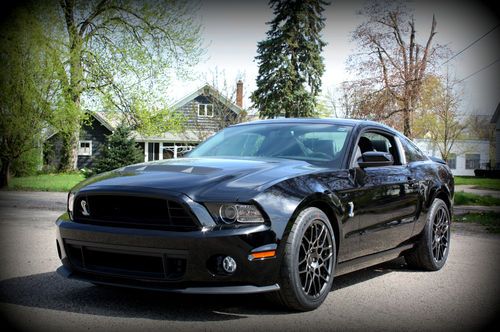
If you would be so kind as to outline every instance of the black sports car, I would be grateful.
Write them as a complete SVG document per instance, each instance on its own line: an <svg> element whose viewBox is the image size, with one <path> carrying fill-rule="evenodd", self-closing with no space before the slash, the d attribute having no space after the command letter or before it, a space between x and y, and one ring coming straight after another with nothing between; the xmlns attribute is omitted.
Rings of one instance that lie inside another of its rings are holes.
<svg viewBox="0 0 500 332"><path fill-rule="evenodd" d="M403 256L410 266L426 270L438 270L444 265L449 251L451 213L453 204L454 184L452 174L444 162L428 158L407 138L391 128L374 122L336 119L281 119L245 123L226 128L193 150L187 158L132 165L88 179L71 190L68 197L68 211L58 219L57 249L63 265L57 270L64 276L100 284L187 293L218 293L231 294L273 292L276 298L288 307L300 310L313 310L324 301L331 288L334 276Z"/></svg>

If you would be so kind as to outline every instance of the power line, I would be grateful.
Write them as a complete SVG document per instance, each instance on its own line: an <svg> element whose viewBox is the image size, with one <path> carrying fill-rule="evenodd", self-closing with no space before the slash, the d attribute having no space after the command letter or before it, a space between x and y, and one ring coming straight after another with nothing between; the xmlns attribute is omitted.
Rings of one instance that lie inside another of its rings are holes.
<svg viewBox="0 0 500 332"><path fill-rule="evenodd" d="M447 63L465 51L471 47L489 34L499 27L500 27L500 24L498 24L492 28L487 32L460 51L447 60L441 64L441 66Z"/></svg>
<svg viewBox="0 0 500 332"><path fill-rule="evenodd" d="M500 61L500 58L495 59L493 62L482 68L478 70L464 78L458 81L460 82L458 83L462 82L484 70L485 70L495 64Z"/></svg>

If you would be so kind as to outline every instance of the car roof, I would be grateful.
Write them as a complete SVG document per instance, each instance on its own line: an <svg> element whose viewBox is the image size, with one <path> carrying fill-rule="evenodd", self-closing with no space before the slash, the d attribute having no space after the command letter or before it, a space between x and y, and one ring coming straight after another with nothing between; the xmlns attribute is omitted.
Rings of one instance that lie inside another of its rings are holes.
<svg viewBox="0 0 500 332"><path fill-rule="evenodd" d="M306 123L323 124L327 124L346 125L356 127L363 127L370 126L382 128L401 135L401 134L394 129L381 123L375 122L375 121L355 119L333 118L280 118L274 119L259 120L237 124L233 126L259 125L260 124L289 124Z"/></svg>

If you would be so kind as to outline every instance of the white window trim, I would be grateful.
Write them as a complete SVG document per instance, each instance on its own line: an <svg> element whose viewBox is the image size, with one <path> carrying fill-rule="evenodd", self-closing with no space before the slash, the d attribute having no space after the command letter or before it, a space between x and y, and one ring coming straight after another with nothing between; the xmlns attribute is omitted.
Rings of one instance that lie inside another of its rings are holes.
<svg viewBox="0 0 500 332"><path fill-rule="evenodd" d="M78 143L78 155L81 156L92 156L92 141L90 140L80 140ZM81 143L89 143L89 152L84 152L81 146Z"/></svg>
<svg viewBox="0 0 500 332"><path fill-rule="evenodd" d="M198 113L197 111L198 117L202 117L211 118L214 116L214 111L213 104L198 104ZM212 106L212 110L211 115L207 115L207 106L210 105ZM203 114L200 114L200 111L203 110Z"/></svg>
<svg viewBox="0 0 500 332"><path fill-rule="evenodd" d="M481 154L479 153L468 153L464 155L465 161L465 169L468 170L472 170L476 169L476 167L470 168L468 166L468 162L471 161L478 161L478 165L479 164L477 168L480 168L481 166ZM474 158L470 158L470 156L479 156L479 158L478 159ZM467 157L469 156L469 158Z"/></svg>

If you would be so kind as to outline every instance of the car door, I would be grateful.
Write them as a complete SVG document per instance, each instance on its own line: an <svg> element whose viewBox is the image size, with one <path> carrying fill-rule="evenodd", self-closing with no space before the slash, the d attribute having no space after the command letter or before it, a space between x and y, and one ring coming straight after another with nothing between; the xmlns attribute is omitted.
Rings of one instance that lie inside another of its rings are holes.
<svg viewBox="0 0 500 332"><path fill-rule="evenodd" d="M363 256L397 247L411 236L417 210L418 199L410 171L404 163L405 159L402 154L401 145L396 137L391 133L376 129L368 129L361 133L357 142L364 141L363 150L372 149L372 151L382 151L392 153L395 162L391 166L359 168L356 164L356 160L353 160L353 166L357 174L357 185L355 197L353 198L354 210L358 218L360 239L359 255ZM366 140L370 140L371 144L366 144Z"/></svg>

